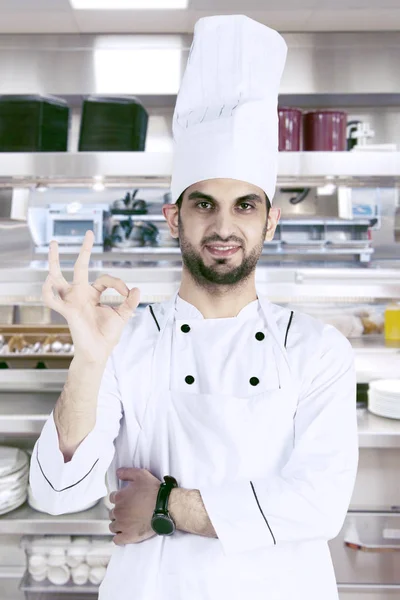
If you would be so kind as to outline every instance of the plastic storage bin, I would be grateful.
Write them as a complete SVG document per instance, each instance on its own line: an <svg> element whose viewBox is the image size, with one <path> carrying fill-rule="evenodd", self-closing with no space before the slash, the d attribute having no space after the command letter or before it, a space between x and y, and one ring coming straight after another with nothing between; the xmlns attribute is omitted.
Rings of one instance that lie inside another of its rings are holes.
<svg viewBox="0 0 400 600"><path fill-rule="evenodd" d="M69 111L68 105L62 100L48 96L0 96L0 152L63 152L67 150L68 141Z"/></svg>
<svg viewBox="0 0 400 600"><path fill-rule="evenodd" d="M148 113L139 101L133 98L120 98L90 97L84 101L83 106L79 142L79 151L144 151L148 124Z"/></svg>

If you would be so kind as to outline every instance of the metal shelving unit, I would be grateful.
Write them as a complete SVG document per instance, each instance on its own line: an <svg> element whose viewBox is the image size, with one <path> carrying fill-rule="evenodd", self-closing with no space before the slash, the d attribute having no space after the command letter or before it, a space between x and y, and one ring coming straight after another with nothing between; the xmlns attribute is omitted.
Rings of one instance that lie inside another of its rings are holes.
<svg viewBox="0 0 400 600"><path fill-rule="evenodd" d="M40 379L32 377L35 371L20 369L11 369L0 372L0 435L28 436L33 437L39 434L54 405L54 394L47 396L42 392L54 392L58 395L61 391L67 375L67 370L40 370ZM377 378L393 376L393 369L398 369L400 362L400 348L390 348L374 346L362 348L360 343L354 340L356 362L357 378L359 383L365 383ZM400 421L387 419L368 414L359 422L359 441L360 447L380 448L391 447L400 448ZM27 387L24 380L29 380L31 384L30 395L29 399L16 395ZM10 393L16 394L14 398L9 398ZM1 397L4 392L8 393L5 398Z"/></svg>
<svg viewBox="0 0 400 600"><path fill-rule="evenodd" d="M159 186L168 187L172 170L172 154L155 152L102 152L96 153L80 152L68 153L2 153L0 168L0 185L24 187L40 183L52 186L88 185L102 178L107 185L114 186L133 184L140 187ZM296 182L312 185L325 184L328 178L330 183L361 185L386 179L387 185L400 181L400 152L281 152L279 156L278 173L278 185L290 185Z"/></svg>
<svg viewBox="0 0 400 600"><path fill-rule="evenodd" d="M102 500L91 509L78 513L53 516L46 513L39 512L33 509L26 503L17 509L5 515L0 516L0 535L43 535L47 534L74 535L112 535L108 527L109 523L108 512Z"/></svg>

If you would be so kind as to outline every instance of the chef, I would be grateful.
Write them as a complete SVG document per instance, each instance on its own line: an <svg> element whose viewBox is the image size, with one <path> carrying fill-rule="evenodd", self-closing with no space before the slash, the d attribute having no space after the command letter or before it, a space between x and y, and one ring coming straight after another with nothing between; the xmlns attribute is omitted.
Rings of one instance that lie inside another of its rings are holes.
<svg viewBox="0 0 400 600"><path fill-rule="evenodd" d="M74 290L63 280L52 246L51 271L42 292L47 305L64 314L77 341L84 324L72 298L114 287L127 296L117 314L125 320L122 332L105 365L96 395L96 419L85 431L86 407L95 384L88 366L70 367L69 379L33 450L30 480L36 502L53 515L81 509L111 491L110 529L116 546L98 597L102 600L337 600L338 596L328 542L340 532L350 502L357 469L356 381L351 344L334 328L301 313L271 303L257 292L254 271L265 241L272 240L281 211L272 205L276 182L278 150L277 97L287 49L283 38L275 31L244 16L219 16L199 19L173 117L175 149L171 189L174 203L163 208L172 237L179 238L183 262L181 286L169 301L152 305L136 316L131 316L139 297L119 280L88 285L87 268L93 236L88 231L75 268ZM87 331L87 346L95 356L99 345L93 341L101 320L117 318L115 311L105 312L89 296L84 309L94 324ZM62 441L79 430L77 448L67 456ZM75 362L85 354L75 346ZM60 293L58 298L49 292L51 284Z"/></svg>

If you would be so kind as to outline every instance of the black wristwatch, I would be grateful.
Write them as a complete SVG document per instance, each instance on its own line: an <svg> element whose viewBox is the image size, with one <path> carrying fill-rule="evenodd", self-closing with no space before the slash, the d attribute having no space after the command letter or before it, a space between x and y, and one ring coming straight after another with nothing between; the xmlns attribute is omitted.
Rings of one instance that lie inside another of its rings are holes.
<svg viewBox="0 0 400 600"><path fill-rule="evenodd" d="M168 504L170 492L174 487L178 487L178 484L175 478L171 476L164 476L164 482L160 486L157 498L155 510L154 510L151 522L152 529L159 535L172 535L176 529L175 524L168 511Z"/></svg>

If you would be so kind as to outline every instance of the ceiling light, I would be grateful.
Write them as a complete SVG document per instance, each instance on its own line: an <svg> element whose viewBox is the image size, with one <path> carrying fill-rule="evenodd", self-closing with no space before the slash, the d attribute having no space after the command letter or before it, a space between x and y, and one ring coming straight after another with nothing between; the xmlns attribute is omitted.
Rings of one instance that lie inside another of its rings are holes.
<svg viewBox="0 0 400 600"><path fill-rule="evenodd" d="M76 10L143 10L156 9L160 10L179 9L186 9L188 6L188 0L70 0L71 7Z"/></svg>

